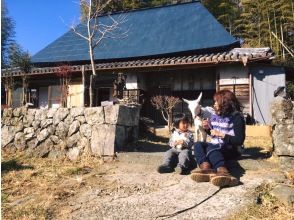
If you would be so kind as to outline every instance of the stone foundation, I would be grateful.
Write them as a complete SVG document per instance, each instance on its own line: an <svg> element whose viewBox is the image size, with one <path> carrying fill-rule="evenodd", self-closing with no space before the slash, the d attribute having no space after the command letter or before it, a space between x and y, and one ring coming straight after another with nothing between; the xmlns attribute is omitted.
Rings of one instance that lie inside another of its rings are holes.
<svg viewBox="0 0 294 220"><path fill-rule="evenodd" d="M2 148L13 148L17 150L24 151L33 156L44 157L63 157L67 156L70 160L76 160L82 155L88 153L99 156L113 156L116 151L126 150L127 146L135 144L138 139L138 129L140 109L138 106L112 105L114 106L85 108L81 107L77 108L37 109L29 109L25 107L4 109L2 117L2 125L1 144Z"/></svg>
<svg viewBox="0 0 294 220"><path fill-rule="evenodd" d="M287 100L281 97L276 97L271 106L271 111L273 130L273 135L274 153L278 156L280 164L283 169L289 170L294 168L294 107L292 100Z"/></svg>

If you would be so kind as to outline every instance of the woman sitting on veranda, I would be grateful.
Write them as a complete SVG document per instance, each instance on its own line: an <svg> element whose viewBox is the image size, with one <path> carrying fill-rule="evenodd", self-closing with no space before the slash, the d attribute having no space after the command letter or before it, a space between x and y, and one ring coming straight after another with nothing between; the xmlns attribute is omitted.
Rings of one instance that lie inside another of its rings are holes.
<svg viewBox="0 0 294 220"><path fill-rule="evenodd" d="M206 131L211 137L211 141L207 143L203 142L197 142L194 146L194 154L199 167L192 171L191 178L197 182L210 182L215 185L220 187L227 186L234 186L239 184L238 180L230 174L225 164L226 160L230 159L234 159L240 156L240 146L242 146L245 138L245 121L241 112L241 106L234 93L228 90L221 90L214 95L214 104L215 114L208 120L203 120L203 126Z"/></svg>

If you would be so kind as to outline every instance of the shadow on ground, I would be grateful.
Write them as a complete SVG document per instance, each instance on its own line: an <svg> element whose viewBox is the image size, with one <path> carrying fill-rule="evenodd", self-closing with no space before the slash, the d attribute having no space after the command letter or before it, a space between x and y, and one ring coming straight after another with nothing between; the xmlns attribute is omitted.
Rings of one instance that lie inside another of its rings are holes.
<svg viewBox="0 0 294 220"><path fill-rule="evenodd" d="M248 148L245 148L243 154L242 152L242 156L238 159L240 160L249 159L266 159L270 157L271 157L271 152L267 151L266 152L263 148L257 147L252 147Z"/></svg>
<svg viewBox="0 0 294 220"><path fill-rule="evenodd" d="M28 169L32 169L35 167L27 165L23 165L17 162L17 161L13 159L11 160L1 162L1 171L4 172L14 171Z"/></svg>

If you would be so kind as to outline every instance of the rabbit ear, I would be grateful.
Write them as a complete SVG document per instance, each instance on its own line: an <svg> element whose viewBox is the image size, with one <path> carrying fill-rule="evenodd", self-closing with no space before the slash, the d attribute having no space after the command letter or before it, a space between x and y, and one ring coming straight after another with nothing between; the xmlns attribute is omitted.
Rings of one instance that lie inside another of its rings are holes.
<svg viewBox="0 0 294 220"><path fill-rule="evenodd" d="M199 102L201 101L202 96L202 92L201 92L196 101Z"/></svg>

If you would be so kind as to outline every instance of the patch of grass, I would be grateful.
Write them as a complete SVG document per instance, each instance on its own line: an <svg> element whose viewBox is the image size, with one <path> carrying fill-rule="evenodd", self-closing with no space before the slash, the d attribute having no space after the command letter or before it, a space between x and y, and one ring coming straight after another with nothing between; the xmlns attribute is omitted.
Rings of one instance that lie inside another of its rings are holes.
<svg viewBox="0 0 294 220"><path fill-rule="evenodd" d="M101 166L100 158L89 157L77 162L72 162L68 160L59 160L47 158L38 158L30 157L21 152L10 152L2 151L2 179L1 184L2 190L1 194L2 212L2 219L54 219L56 214L60 211L66 200L75 195L78 191L83 190L85 186L89 186L87 180L92 174L93 169L99 170Z"/></svg>
<svg viewBox="0 0 294 220"><path fill-rule="evenodd" d="M71 168L67 168L64 173L66 175L70 175L68 176L73 175L80 175L82 173L83 169L82 167L69 167Z"/></svg>
<svg viewBox="0 0 294 220"><path fill-rule="evenodd" d="M2 203L8 203L9 202L8 197L8 195L6 193L2 192L1 193L1 199Z"/></svg>
<svg viewBox="0 0 294 220"><path fill-rule="evenodd" d="M253 137L247 136L245 140L244 144L246 148L253 148L255 147L262 148L266 150L271 151L273 150L273 146L272 139L267 137Z"/></svg>
<svg viewBox="0 0 294 220"><path fill-rule="evenodd" d="M264 184L256 188L255 192L253 193L256 199L256 201L242 209L240 212L235 213L226 219L229 220L239 220L256 219L279 220L294 219L294 208L293 206L291 207L284 204L280 202L274 197L269 193L273 187L272 185L268 184Z"/></svg>
<svg viewBox="0 0 294 220"><path fill-rule="evenodd" d="M4 219L28 219L33 220L48 219L52 219L52 217L53 217L51 212L50 209L43 208L45 207L41 205L32 206L28 205L30 206L24 206L15 208L9 207L11 208L6 209L6 212L2 214L4 214Z"/></svg>

